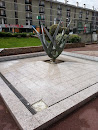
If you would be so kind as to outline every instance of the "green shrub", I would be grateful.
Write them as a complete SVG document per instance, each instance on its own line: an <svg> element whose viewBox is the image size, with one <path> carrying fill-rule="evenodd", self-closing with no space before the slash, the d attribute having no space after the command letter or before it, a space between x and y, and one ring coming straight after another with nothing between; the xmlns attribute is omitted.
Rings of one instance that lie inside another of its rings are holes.
<svg viewBox="0 0 98 130"><path fill-rule="evenodd" d="M28 33L30 37L33 37L35 34L36 33Z"/></svg>
<svg viewBox="0 0 98 130"><path fill-rule="evenodd" d="M25 33L16 33L12 36L17 37L27 37L27 34Z"/></svg>
<svg viewBox="0 0 98 130"><path fill-rule="evenodd" d="M55 24L51 26L49 32L52 37L54 33L58 25L59 24ZM60 25L58 33L61 33L62 31L62 29Z"/></svg>
<svg viewBox="0 0 98 130"><path fill-rule="evenodd" d="M21 38L21 34L19 33L14 33L13 36L15 37L19 37L20 36Z"/></svg>
<svg viewBox="0 0 98 130"><path fill-rule="evenodd" d="M69 42L72 43L79 43L81 41L81 37L79 35L75 34L71 34L69 37Z"/></svg>
<svg viewBox="0 0 98 130"><path fill-rule="evenodd" d="M27 33L21 33L21 37L27 37Z"/></svg>
<svg viewBox="0 0 98 130"><path fill-rule="evenodd" d="M8 32L0 32L0 37L12 37L12 34Z"/></svg>
<svg viewBox="0 0 98 130"><path fill-rule="evenodd" d="M56 41L57 43L61 40L62 34L60 32L56 37ZM63 39L67 41L67 35L65 34L63 38Z"/></svg>
<svg viewBox="0 0 98 130"><path fill-rule="evenodd" d="M54 33L58 25L59 24L56 24L51 26L49 31L52 37ZM58 33L62 33L63 29L65 32L65 34L69 34L69 29L65 28L67 27L61 27L60 25Z"/></svg>
<svg viewBox="0 0 98 130"><path fill-rule="evenodd" d="M62 31L61 29L62 32L64 29L65 33L66 34L68 35L69 33L69 29L68 29L65 27L61 27Z"/></svg>

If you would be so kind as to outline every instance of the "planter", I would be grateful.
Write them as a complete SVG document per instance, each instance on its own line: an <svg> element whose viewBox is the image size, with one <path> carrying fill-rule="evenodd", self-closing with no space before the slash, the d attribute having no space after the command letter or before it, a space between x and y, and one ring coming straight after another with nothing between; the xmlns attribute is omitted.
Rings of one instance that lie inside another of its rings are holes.
<svg viewBox="0 0 98 130"><path fill-rule="evenodd" d="M30 53L39 52L43 51L43 47L41 46L36 47L32 46L34 47L27 47L17 48L13 48L5 49L0 52L0 56L5 56L14 55L23 54Z"/></svg>
<svg viewBox="0 0 98 130"><path fill-rule="evenodd" d="M31 53L44 51L43 48L43 46L37 46L39 47L32 46L34 47L27 47L17 48L13 48L5 49L0 52L0 56L4 56L15 55L22 54ZM70 48L84 47L85 47L85 43L68 43L65 45L65 49Z"/></svg>
<svg viewBox="0 0 98 130"><path fill-rule="evenodd" d="M65 45L65 49L72 48L74 48L85 47L85 43L68 43Z"/></svg>

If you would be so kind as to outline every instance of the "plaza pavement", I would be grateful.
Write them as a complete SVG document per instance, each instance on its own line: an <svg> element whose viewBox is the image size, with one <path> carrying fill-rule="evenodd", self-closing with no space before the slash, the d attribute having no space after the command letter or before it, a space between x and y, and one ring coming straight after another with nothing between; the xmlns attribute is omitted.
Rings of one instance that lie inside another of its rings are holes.
<svg viewBox="0 0 98 130"><path fill-rule="evenodd" d="M71 56L65 55L67 54L63 52L61 56L59 56L58 60L63 60L64 62L57 64L51 64L43 61L50 59L46 56L42 56L23 59L19 59L15 60L7 61L0 62L0 70L1 74L0 83L0 93L11 113L15 119L21 129L27 130L40 129L44 128L58 120L74 110L84 104L97 94L98 96L98 62L89 60L85 60L85 58L81 59L70 55ZM28 106L36 112L34 114L30 111L29 111ZM11 91L11 86L16 89L15 90ZM24 98L27 104L23 103ZM20 98L19 96L20 93Z"/></svg>

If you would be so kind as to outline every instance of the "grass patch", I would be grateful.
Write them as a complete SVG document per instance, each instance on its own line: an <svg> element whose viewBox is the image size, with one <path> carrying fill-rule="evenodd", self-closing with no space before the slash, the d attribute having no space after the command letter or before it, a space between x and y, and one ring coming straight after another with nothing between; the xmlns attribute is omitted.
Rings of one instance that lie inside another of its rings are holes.
<svg viewBox="0 0 98 130"><path fill-rule="evenodd" d="M23 47L35 46L39 46L42 45L39 39L37 38L30 38L32 37L28 38L23 38L9 37L4 37L6 38L0 37L0 48L10 48Z"/></svg>

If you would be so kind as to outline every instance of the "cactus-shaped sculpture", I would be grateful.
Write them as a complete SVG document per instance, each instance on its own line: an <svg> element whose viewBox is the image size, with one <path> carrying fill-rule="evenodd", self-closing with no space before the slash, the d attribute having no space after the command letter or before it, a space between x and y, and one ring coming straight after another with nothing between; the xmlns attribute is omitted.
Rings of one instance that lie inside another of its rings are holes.
<svg viewBox="0 0 98 130"><path fill-rule="evenodd" d="M55 62L56 58L61 54L65 46L66 40L64 39L63 38L65 34L64 29L62 32L62 36L59 42L56 42L56 37L58 33L60 25L61 25L61 21L60 21L55 31L53 36L50 35L50 34L45 27L41 24L41 26L42 34L40 34L33 26L33 28L36 32L42 44L44 49L50 58L52 58L52 61ZM50 42L47 41L45 37L44 30L49 38Z"/></svg>

